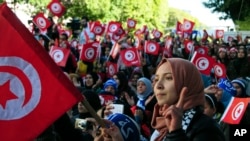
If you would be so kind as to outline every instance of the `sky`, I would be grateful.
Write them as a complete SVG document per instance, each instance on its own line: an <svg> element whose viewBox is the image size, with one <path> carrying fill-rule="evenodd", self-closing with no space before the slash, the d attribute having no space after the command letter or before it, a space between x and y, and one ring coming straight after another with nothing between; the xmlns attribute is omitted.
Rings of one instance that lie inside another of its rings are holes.
<svg viewBox="0 0 250 141"><path fill-rule="evenodd" d="M234 28L234 24L232 20L219 20L219 14L214 13L210 12L213 10L207 8L204 6L203 6L202 2L207 0L168 0L169 6L170 7L176 8L187 12L191 14L193 16L197 18L203 23L212 29L222 29L227 30L227 26L230 26L230 28Z"/></svg>

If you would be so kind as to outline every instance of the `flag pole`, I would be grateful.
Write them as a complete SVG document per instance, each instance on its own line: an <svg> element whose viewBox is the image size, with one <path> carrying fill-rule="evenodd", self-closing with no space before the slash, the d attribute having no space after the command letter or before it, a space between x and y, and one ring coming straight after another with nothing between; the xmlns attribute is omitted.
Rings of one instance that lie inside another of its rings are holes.
<svg viewBox="0 0 250 141"><path fill-rule="evenodd" d="M96 112L89 103L85 97L82 102L81 100L82 103L86 108L92 116L100 126L104 128L105 127L106 127L104 122L101 118L101 117L98 116Z"/></svg>

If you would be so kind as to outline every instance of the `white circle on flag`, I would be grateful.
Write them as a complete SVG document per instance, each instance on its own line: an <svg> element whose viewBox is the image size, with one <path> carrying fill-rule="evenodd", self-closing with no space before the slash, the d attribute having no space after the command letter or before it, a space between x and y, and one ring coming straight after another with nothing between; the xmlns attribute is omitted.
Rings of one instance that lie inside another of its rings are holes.
<svg viewBox="0 0 250 141"><path fill-rule="evenodd" d="M114 32L118 29L117 25L113 24L112 23L109 27L109 31L113 33Z"/></svg>
<svg viewBox="0 0 250 141"><path fill-rule="evenodd" d="M46 26L46 21L43 17L39 17L36 19L36 23L39 28L45 28Z"/></svg>
<svg viewBox="0 0 250 141"><path fill-rule="evenodd" d="M192 29L191 28L191 23L189 21L185 21L183 25L184 31Z"/></svg>
<svg viewBox="0 0 250 141"><path fill-rule="evenodd" d="M159 31L156 31L154 34L155 38L160 38L161 35Z"/></svg>
<svg viewBox="0 0 250 141"><path fill-rule="evenodd" d="M197 52L201 54L205 54L205 50L203 48L199 48L198 47Z"/></svg>
<svg viewBox="0 0 250 141"><path fill-rule="evenodd" d="M128 61L133 61L135 58L135 53L134 52L129 50L130 51L126 51L125 54L125 59Z"/></svg>
<svg viewBox="0 0 250 141"><path fill-rule="evenodd" d="M52 12L57 14L61 13L62 9L59 3L52 3L51 8Z"/></svg>
<svg viewBox="0 0 250 141"><path fill-rule="evenodd" d="M152 43L148 43L150 44L146 47L148 47L148 51L151 52L155 52L156 50L156 45Z"/></svg>
<svg viewBox="0 0 250 141"><path fill-rule="evenodd" d="M52 51L54 52L50 53L52 54L52 57L56 63L61 62L63 60L64 56L64 54L62 50L56 49Z"/></svg>
<svg viewBox="0 0 250 141"><path fill-rule="evenodd" d="M187 45L187 49L191 52L192 51L193 43L192 42L188 42Z"/></svg>
<svg viewBox="0 0 250 141"><path fill-rule="evenodd" d="M196 63L197 68L200 70L206 70L208 68L209 64L209 63L208 59L204 57L201 57L197 59L195 65Z"/></svg>
<svg viewBox="0 0 250 141"><path fill-rule="evenodd" d="M93 48L90 48L86 49L85 53L85 57L89 60L93 59L93 58L95 54L95 50Z"/></svg>
<svg viewBox="0 0 250 141"><path fill-rule="evenodd" d="M223 75L223 70L222 69L219 65L216 65L214 66L215 74L220 77Z"/></svg>
<svg viewBox="0 0 250 141"><path fill-rule="evenodd" d="M94 29L94 33L96 34L100 34L102 32L102 28L100 26L96 26Z"/></svg>
<svg viewBox="0 0 250 141"><path fill-rule="evenodd" d="M109 71L109 73L110 75L114 75L115 73L115 69L113 65L110 65L108 69Z"/></svg>
<svg viewBox="0 0 250 141"><path fill-rule="evenodd" d="M224 33L222 32L224 31L218 31L217 33L218 37L222 37Z"/></svg>
<svg viewBox="0 0 250 141"><path fill-rule="evenodd" d="M134 27L135 25L135 21L131 20L128 20L128 23L129 27Z"/></svg>
<svg viewBox="0 0 250 141"><path fill-rule="evenodd" d="M233 120L237 120L240 116L241 115L242 115L243 110L245 106L244 102L240 102L235 106L234 107L231 114Z"/></svg>
<svg viewBox="0 0 250 141"><path fill-rule="evenodd" d="M19 57L0 57L1 61L0 62L0 66L3 67L11 67L13 71L8 71L8 69L4 70L0 69L1 80L0 78L0 85L4 85L5 83L9 81L9 92L6 92L15 96L17 98L11 99L7 99L4 107L0 102L0 120L14 120L19 119L24 117L33 111L37 106L40 100L41 96L41 83L40 78L37 71L33 66L33 65ZM18 75L13 72L19 72ZM29 89L26 88L28 87Z"/></svg>

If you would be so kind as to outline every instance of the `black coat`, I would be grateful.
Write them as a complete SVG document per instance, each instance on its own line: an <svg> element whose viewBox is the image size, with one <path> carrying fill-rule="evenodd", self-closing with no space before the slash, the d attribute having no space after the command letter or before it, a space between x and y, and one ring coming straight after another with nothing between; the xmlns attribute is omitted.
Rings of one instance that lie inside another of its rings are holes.
<svg viewBox="0 0 250 141"><path fill-rule="evenodd" d="M198 110L191 122L186 131L186 134L184 130L180 129L167 134L165 141L225 141L225 137L217 122L213 119L207 116L202 113L202 110L199 111Z"/></svg>

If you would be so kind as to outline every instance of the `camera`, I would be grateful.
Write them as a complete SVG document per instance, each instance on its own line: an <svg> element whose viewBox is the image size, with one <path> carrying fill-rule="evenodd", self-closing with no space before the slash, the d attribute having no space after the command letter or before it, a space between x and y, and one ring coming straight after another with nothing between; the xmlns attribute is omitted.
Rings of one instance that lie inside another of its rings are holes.
<svg viewBox="0 0 250 141"><path fill-rule="evenodd" d="M75 124L75 128L81 129L82 130L86 130L84 131L91 129L92 128L92 124L91 126L90 122L86 121L88 120L76 118Z"/></svg>

